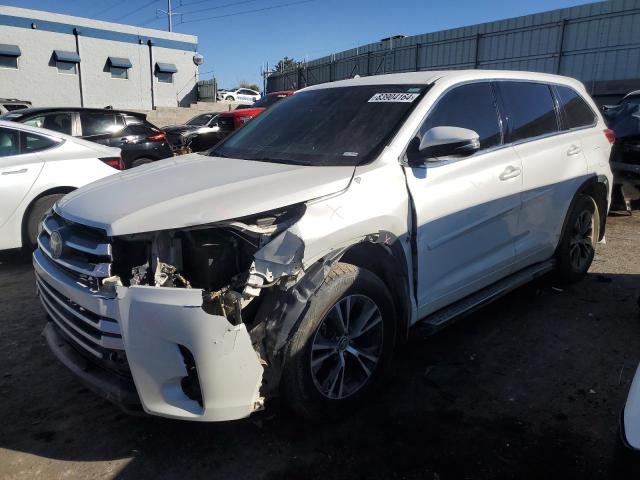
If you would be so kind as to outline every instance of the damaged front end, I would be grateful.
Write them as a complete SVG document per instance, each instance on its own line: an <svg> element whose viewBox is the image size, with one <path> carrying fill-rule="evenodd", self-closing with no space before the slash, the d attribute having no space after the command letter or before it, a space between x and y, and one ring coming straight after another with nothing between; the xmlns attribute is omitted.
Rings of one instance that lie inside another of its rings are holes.
<svg viewBox="0 0 640 480"><path fill-rule="evenodd" d="M88 336L119 339L113 351L125 359L142 407L148 413L175 418L209 421L227 420L245 417L262 406L264 396L270 393L267 385L263 385L263 373L271 368L272 359L264 347L269 341L263 324L275 310L267 306L293 288L305 274L302 267L304 244L289 228L304 215L304 203L238 219L181 229L108 237L108 256L101 265L102 277L85 276L81 281L64 266L79 265L79 254L87 256L73 248L89 244L90 229L66 220L59 213L46 218L34 260L40 293L57 335L47 335L50 344L66 339L77 351L88 345L90 357L97 356L100 364L114 353L104 352L89 342ZM66 315L68 310L110 326L112 333L75 324L78 316ZM51 248L51 237L56 235L67 241L59 257ZM60 359L69 366L70 359Z"/></svg>
<svg viewBox="0 0 640 480"><path fill-rule="evenodd" d="M185 229L138 234L119 237L113 241L113 254L112 275L102 281L101 288L105 293L117 286L148 286L198 289L202 291L203 310L209 314L223 316L233 325L244 323L243 315L247 316L250 322L256 307L255 299L260 296L262 289L273 287L277 284L284 286L294 284L302 273L303 242L287 229L301 218L305 210L304 204L239 219Z"/></svg>

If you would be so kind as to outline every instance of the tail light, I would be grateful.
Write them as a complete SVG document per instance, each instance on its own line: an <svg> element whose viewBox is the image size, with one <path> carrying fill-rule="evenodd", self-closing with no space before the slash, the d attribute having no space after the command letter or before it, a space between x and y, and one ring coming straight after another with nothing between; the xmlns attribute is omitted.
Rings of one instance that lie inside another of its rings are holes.
<svg viewBox="0 0 640 480"><path fill-rule="evenodd" d="M116 169L119 170L124 170L125 168L124 164L121 158L122 157L104 157L98 159L100 160L111 167Z"/></svg>
<svg viewBox="0 0 640 480"><path fill-rule="evenodd" d="M155 134L154 134L147 137L148 140L155 141L162 141L166 140L166 133L164 132L160 132Z"/></svg>
<svg viewBox="0 0 640 480"><path fill-rule="evenodd" d="M604 132L605 136L610 144L612 144L615 142L616 136L615 138L615 133L613 130L609 129L605 129Z"/></svg>

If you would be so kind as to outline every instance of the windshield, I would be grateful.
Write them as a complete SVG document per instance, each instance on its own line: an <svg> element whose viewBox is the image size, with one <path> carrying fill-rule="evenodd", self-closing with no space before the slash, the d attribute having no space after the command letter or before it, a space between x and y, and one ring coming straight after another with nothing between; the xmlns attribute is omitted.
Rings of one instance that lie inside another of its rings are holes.
<svg viewBox="0 0 640 480"><path fill-rule="evenodd" d="M202 126L207 124L211 119L214 115L212 114L202 114L192 118L185 123L188 125L193 125Z"/></svg>
<svg viewBox="0 0 640 480"><path fill-rule="evenodd" d="M424 85L364 85L360 86L336 87L300 92L277 104L246 124L216 148L209 155L255 160L311 165L353 166L371 161L394 133L428 87Z"/></svg>

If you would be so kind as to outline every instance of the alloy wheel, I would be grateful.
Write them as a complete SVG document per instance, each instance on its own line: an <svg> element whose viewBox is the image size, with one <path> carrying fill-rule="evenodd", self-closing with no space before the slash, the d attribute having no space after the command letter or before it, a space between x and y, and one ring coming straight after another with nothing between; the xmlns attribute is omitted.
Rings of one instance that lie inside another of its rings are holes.
<svg viewBox="0 0 640 480"><path fill-rule="evenodd" d="M587 210L583 210L577 217L573 227L573 234L569 243L569 257L572 267L577 271L581 270L590 262L594 252L594 246L596 242L593 213Z"/></svg>
<svg viewBox="0 0 640 480"><path fill-rule="evenodd" d="M331 399L343 399L352 395L362 388L370 379L379 362L382 352L384 334L382 314L376 303L365 295L353 294L340 299L329 311L322 320L313 338L310 367L315 386L321 394Z"/></svg>

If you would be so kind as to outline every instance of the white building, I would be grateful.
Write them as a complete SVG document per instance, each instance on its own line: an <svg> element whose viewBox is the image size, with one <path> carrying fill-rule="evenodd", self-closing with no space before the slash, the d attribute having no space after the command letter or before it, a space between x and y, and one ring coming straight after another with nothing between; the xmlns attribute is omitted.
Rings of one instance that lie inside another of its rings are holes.
<svg viewBox="0 0 640 480"><path fill-rule="evenodd" d="M158 106L186 106L195 101L198 69L193 59L197 49L197 37L193 36L20 8L0 6L0 97L28 100L35 106L69 106L102 107L110 105L115 108L140 109L148 110Z"/></svg>

